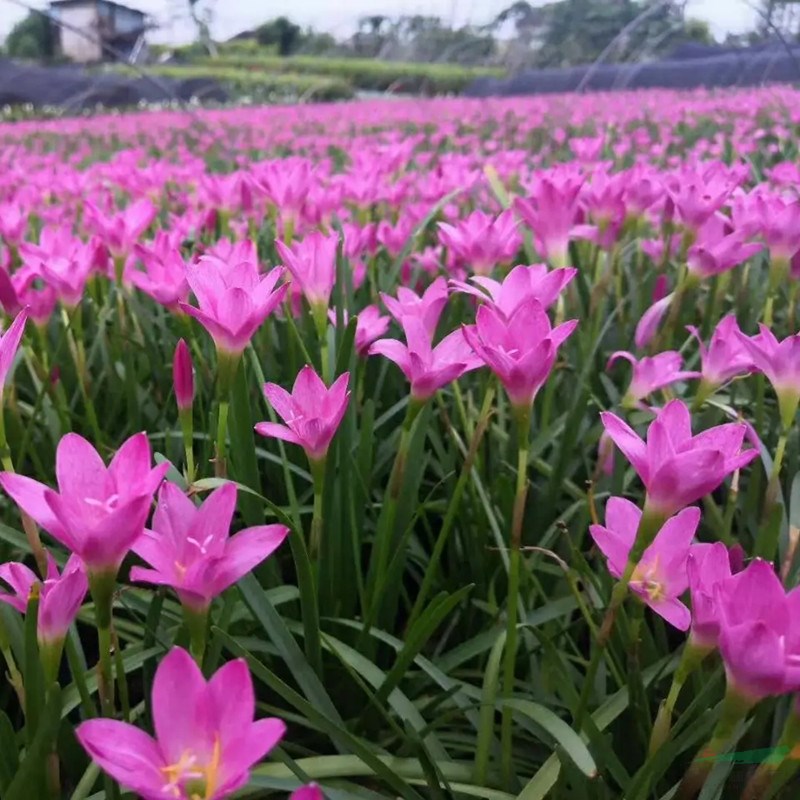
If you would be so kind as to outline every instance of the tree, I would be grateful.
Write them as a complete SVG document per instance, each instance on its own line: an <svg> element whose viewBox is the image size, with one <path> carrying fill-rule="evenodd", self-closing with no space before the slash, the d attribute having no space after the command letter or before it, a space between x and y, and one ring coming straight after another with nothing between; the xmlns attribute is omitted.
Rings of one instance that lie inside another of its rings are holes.
<svg viewBox="0 0 800 800"><path fill-rule="evenodd" d="M211 56L217 57L217 48L211 36L211 24L213 20L213 12L211 0L204 4L202 0L188 0L189 10L190 15L197 29L197 40Z"/></svg>
<svg viewBox="0 0 800 800"><path fill-rule="evenodd" d="M283 15L260 25L255 31L255 38L261 46L274 46L280 55L286 56L298 51L303 39L303 33L300 27Z"/></svg>
<svg viewBox="0 0 800 800"><path fill-rule="evenodd" d="M52 21L45 14L30 12L28 16L15 25L6 39L6 51L10 57L29 59L47 60L54 56L55 48L55 40Z"/></svg>
<svg viewBox="0 0 800 800"><path fill-rule="evenodd" d="M541 67L561 67L594 62L602 56L605 61L627 61L662 55L677 43L685 40L713 42L709 28L701 22L685 19L684 3L677 0L666 2L659 0L557 0L542 6L533 7L525 0L517 0L499 13L492 24L493 29L513 21L517 36L506 49L515 63Z"/></svg>

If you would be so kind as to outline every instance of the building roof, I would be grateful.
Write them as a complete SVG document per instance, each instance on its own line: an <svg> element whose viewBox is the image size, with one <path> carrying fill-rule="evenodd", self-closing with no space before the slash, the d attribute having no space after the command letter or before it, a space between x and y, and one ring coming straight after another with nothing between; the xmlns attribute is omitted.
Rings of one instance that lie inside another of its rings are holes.
<svg viewBox="0 0 800 800"><path fill-rule="evenodd" d="M140 10L111 0L52 0L49 4L52 7L61 7L73 5L81 5L101 3L105 5L124 9L129 12L141 15L143 18L147 15Z"/></svg>

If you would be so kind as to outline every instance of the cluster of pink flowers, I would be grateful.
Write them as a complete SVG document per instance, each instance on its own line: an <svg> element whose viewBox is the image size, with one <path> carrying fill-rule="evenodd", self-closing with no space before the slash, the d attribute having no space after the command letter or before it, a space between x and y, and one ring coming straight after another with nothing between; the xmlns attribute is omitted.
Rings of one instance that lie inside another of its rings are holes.
<svg viewBox="0 0 800 800"><path fill-rule="evenodd" d="M590 328L599 304L618 294L615 315L637 308L633 341L616 341L602 378L625 375L627 390L607 399L619 412L603 411L598 475L614 473L616 447L644 486L642 506L613 495L590 533L619 586L688 636L688 648L703 654L719 649L731 688L751 705L768 696L800 691L800 639L793 612L800 609L798 589L787 591L769 559L754 559L746 566L721 542L700 542L701 503L761 456L763 445L753 427L741 419L695 432L706 403L736 418L726 394L738 379L769 383L776 398L781 437L767 496L774 500L785 446L800 404L800 333L778 339L773 300L788 286L791 320L800 284L800 173L794 164L775 163L762 181L746 162L726 163L725 143L743 156L756 151L757 112L780 102L790 128L800 123L794 89L725 97L684 97L680 126L667 109L671 93L643 93L635 110L613 98L592 97L566 110L542 98L518 103L441 101L437 130L425 132L425 110L406 104L329 109L209 112L207 120L224 124L231 173L219 175L183 143L152 159L136 143L184 130L188 120L170 113L60 124L60 133L116 137L116 156L84 166L92 147L75 139L71 148L0 148L0 304L11 321L0 342L0 388L6 384L30 319L40 335L63 322L81 379L87 367L79 336L83 303L113 289L120 303L147 300L175 325L200 325L217 350L218 448L224 450L228 399L243 355L274 327L307 322L317 336L320 363L300 368L290 389L271 381L262 387L272 418L255 424L256 434L303 448L314 480L315 521L329 452L345 419L358 413L359 375L330 358L329 345L349 325L358 371L382 358L396 366L408 384L408 409L414 413L479 369L502 387L515 419L529 423L536 398L555 370L570 370L569 348L590 352L602 331ZM252 526L231 535L237 504L237 485L224 481L198 504L192 464L192 410L197 390L190 345L181 338L173 359L174 389L187 451L187 490L167 479L169 463L154 464L149 435L137 432L119 446L108 464L93 444L75 432L62 436L55 458L56 488L5 467L0 485L25 516L67 552L64 560L47 550L40 575L17 561L0 566L0 600L24 614L37 596L39 645L55 675L70 628L90 592L103 629L124 559L135 555L130 582L173 589L190 627L206 629L214 600L277 551L291 531L282 524ZM256 720L253 683L244 660L230 661L207 681L201 672L202 652L173 648L159 665L152 689L155 737L113 718L87 720L77 730L79 742L110 776L148 800L222 800L246 784L251 768L281 741L287 728L279 719ZM724 314L729 280L760 267L768 293L759 325ZM682 129L694 117L726 125L727 138L686 141ZM709 319L684 319L685 302L697 291L708 292ZM0 129L0 138L49 135L48 125ZM553 134L540 151L530 153L530 135L545 126ZM510 114L506 139L486 123ZM331 155L346 136L351 139L343 165ZM287 147L295 155L252 160L252 152L277 153ZM295 800L322 797L313 785L296 791ZM210 132L196 146L223 146ZM644 440L633 428L651 414ZM218 475L224 475L224 452L217 452ZM382 125L376 133L370 115L379 112ZM522 488L528 450L522 447Z"/></svg>

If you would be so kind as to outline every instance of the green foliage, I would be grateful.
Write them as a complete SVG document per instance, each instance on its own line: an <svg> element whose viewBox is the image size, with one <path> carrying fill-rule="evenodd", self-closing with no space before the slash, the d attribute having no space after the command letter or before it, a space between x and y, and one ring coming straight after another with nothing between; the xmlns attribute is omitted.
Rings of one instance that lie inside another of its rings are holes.
<svg viewBox="0 0 800 800"><path fill-rule="evenodd" d="M150 73L178 80L204 78L216 80L231 93L234 99L250 98L254 102L280 102L300 99L322 101L350 99L354 94L348 83L333 76L306 73L250 71L238 68L223 59L210 59L187 65L158 65L150 68Z"/></svg>
<svg viewBox="0 0 800 800"><path fill-rule="evenodd" d="M280 16L257 27L254 32L256 41L262 46L272 46L276 48L279 55L284 56L290 55L298 50L302 42L302 31L299 25L292 22L284 16Z"/></svg>
<svg viewBox="0 0 800 800"><path fill-rule="evenodd" d="M307 56L296 56L285 58L274 56L265 56L254 58L231 57L224 54L215 60L203 59L196 62L211 70L214 66L248 72L253 75L287 74L324 76L348 82L357 89L380 91L391 89L401 92L436 94L461 91L477 77L488 75L502 76L504 70L487 68L474 68L451 64L406 63L357 58L323 58Z"/></svg>
<svg viewBox="0 0 800 800"><path fill-rule="evenodd" d="M52 58L55 53L55 40L52 22L42 13L30 12L27 16L13 27L6 40L5 47L8 56L15 58L37 60L46 60Z"/></svg>

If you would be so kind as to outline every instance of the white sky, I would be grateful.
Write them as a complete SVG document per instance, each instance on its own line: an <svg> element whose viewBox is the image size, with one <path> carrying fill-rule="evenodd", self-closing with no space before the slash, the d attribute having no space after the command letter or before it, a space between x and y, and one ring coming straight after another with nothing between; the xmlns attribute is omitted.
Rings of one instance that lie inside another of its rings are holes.
<svg viewBox="0 0 800 800"><path fill-rule="evenodd" d="M275 16L284 15L303 25L310 25L340 36L347 36L353 31L360 16L369 13L381 13L391 15L420 13L435 14L458 23L470 22L485 23L508 3L498 0L203 0L214 8L213 34L216 38L223 39ZM715 34L722 37L728 32L740 32L753 26L756 15L746 0L688 0L689 14L709 21ZM118 0L153 15L163 27L152 38L159 41L184 41L192 36L192 28L187 23L185 10L188 0ZM22 3L41 8L47 7L47 0L0 0L0 39L4 38L13 25L26 14Z"/></svg>

